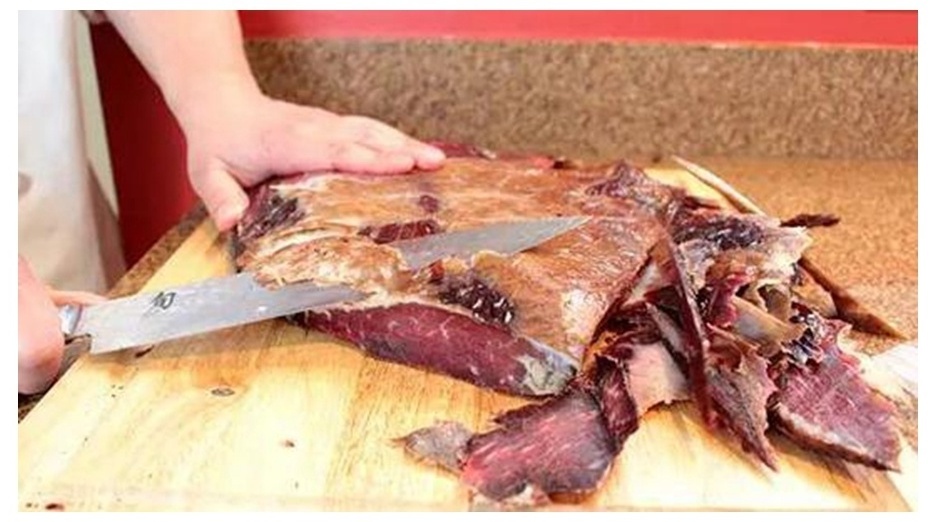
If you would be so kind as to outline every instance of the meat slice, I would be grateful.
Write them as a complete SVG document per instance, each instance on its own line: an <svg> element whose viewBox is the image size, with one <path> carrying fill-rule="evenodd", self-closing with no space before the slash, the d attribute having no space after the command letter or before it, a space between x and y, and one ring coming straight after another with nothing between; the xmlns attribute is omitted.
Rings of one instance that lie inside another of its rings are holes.
<svg viewBox="0 0 936 522"><path fill-rule="evenodd" d="M688 398L685 381L666 349L658 341L645 344L630 343L627 334L608 338L603 350L562 395L540 403L528 405L502 414L495 419L496 428L464 439L465 428L448 422L417 431L402 439L407 450L418 458L432 461L451 470L450 463L457 462L461 479L475 493L474 502L495 509L512 509L533 507L552 500L573 501L588 495L600 486L629 436L637 430L640 416L655 405Z"/></svg>
<svg viewBox="0 0 936 522"><path fill-rule="evenodd" d="M659 242L654 248L654 259L673 284L670 294L657 294L656 305L666 305L659 297L665 295L674 295L679 327L660 320L664 317L658 313L654 315L677 360L686 373L693 393L693 397L705 422L710 426L714 424L714 413L712 406L706 367L710 363L709 348L711 343L699 309L697 298L697 289L691 281L687 262L680 251L670 238Z"/></svg>
<svg viewBox="0 0 936 522"><path fill-rule="evenodd" d="M791 218L783 221L781 226L790 227L804 227L808 228L825 227L831 227L836 225L841 221L838 216L831 214L799 214Z"/></svg>
<svg viewBox="0 0 936 522"><path fill-rule="evenodd" d="M656 342L650 344L636 345L632 346L633 354L627 363L627 371L630 389L640 417L654 406L668 404L689 399L688 386L685 377L661 342Z"/></svg>
<svg viewBox="0 0 936 522"><path fill-rule="evenodd" d="M790 323L788 319L782 320L767 309L768 303L764 301L763 308L737 296L731 296L730 305L735 311L735 319L729 326L737 335L756 346L758 353L765 357L772 357L783 350L783 345L801 338L806 328L803 324Z"/></svg>
<svg viewBox="0 0 936 522"><path fill-rule="evenodd" d="M502 328L491 326L465 315L449 312L441 308L419 303L399 303L383 307L370 307L359 310L328 310L320 312L307 311L299 320L303 326L325 332L360 346L371 356L384 360L436 371L485 387L516 395L551 395L560 392L574 375L577 362L559 353L542 347L521 337L514 336Z"/></svg>
<svg viewBox="0 0 936 522"><path fill-rule="evenodd" d="M715 330L713 334L713 351L717 360L706 366L706 377L712 399L720 418L723 419L728 428L741 442L742 448L753 453L772 469L776 469L776 456L766 435L768 427L767 412L768 401L777 389L768 375L768 361L758 354L755 348L726 332Z"/></svg>
<svg viewBox="0 0 936 522"><path fill-rule="evenodd" d="M501 428L473 437L467 445L467 456L462 467L462 480L485 497L499 501L520 494L529 486L548 494L581 494L593 490L605 476L616 453L615 445L604 424L600 407L589 393L576 389L544 404L533 405L510 412L496 421Z"/></svg>
<svg viewBox="0 0 936 522"><path fill-rule="evenodd" d="M718 280L730 274L742 274L764 282L787 283L794 277L796 265L811 242L804 229L796 227L781 227L778 219L753 215L736 215L708 209L678 212L671 224L672 236L686 262L686 268L690 281L699 289L709 282Z"/></svg>
<svg viewBox="0 0 936 522"><path fill-rule="evenodd" d="M413 455L459 473L462 481L472 489L474 501L496 509L534 507L548 502L550 498L584 495L594 490L607 474L621 441L615 442L608 430L599 405L591 394L578 387L573 387L558 397L507 412L494 420L498 428L466 438L461 435L467 430L458 424L444 423L417 431L403 438L404 447ZM450 466L453 461L459 463L455 469Z"/></svg>
<svg viewBox="0 0 936 522"><path fill-rule="evenodd" d="M744 449L752 452L770 467L776 468L776 457L766 434L768 427L767 408L777 390L768 373L769 358L805 353L809 347L800 346L806 327L791 320L787 289L793 280L795 264L808 242L801 230L782 228L777 220L754 216L729 216L702 209L687 211L683 208L671 223L672 238L677 244L664 240L654 250L654 258L673 285L649 294L650 313L691 384L693 398L710 428L721 424L737 437Z"/></svg>
<svg viewBox="0 0 936 522"><path fill-rule="evenodd" d="M456 472L460 470L468 443L472 436L472 432L457 422L446 421L438 423L434 426L417 430L397 440L411 454L419 458L438 465L449 471Z"/></svg>
<svg viewBox="0 0 936 522"><path fill-rule="evenodd" d="M774 425L793 440L805 448L881 469L897 470L900 444L897 431L892 420L895 413L893 405L873 390L862 378L858 360L841 351L836 341L839 328L826 328L834 334L820 337L817 347L821 352L803 364L789 364L776 378L779 390L776 402L771 411Z"/></svg>

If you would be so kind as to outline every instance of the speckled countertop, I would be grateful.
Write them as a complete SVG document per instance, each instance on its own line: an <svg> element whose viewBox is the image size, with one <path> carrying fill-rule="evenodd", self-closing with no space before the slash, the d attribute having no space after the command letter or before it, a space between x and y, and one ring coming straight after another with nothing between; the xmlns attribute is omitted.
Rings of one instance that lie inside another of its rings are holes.
<svg viewBox="0 0 936 522"><path fill-rule="evenodd" d="M698 156L838 158L845 160L872 159L915 159L917 147L917 54L915 50L792 46L703 45L609 42L415 40L378 40L356 39L298 40L247 41L248 58L263 90L274 96L335 111L373 116L422 138L474 143L484 141L493 150L527 150L594 160L621 153L631 156L675 153Z"/></svg>
<svg viewBox="0 0 936 522"><path fill-rule="evenodd" d="M842 222L833 228L811 231L815 241L810 251L812 258L866 304L898 326L914 343L917 336L918 231L917 226L917 164L910 161L779 160L692 157L691 159L715 172L755 201L769 213L784 218L803 212L837 214ZM203 209L197 207L181 223L168 233L119 281L110 294L115 296L137 292L206 216ZM917 431L917 411L915 403L902 407L901 422L905 435L916 447ZM875 353L894 344L894 340L858 335L858 340L866 351ZM19 412L20 420L40 397L21 397ZM652 160L637 163L649 166Z"/></svg>

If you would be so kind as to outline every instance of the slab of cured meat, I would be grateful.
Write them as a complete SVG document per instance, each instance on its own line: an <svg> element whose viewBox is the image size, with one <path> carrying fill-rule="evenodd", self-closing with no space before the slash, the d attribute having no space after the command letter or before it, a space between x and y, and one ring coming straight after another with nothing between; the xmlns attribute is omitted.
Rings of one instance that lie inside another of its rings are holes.
<svg viewBox="0 0 936 522"><path fill-rule="evenodd" d="M252 272L271 285L303 281L350 284L375 293L369 300L296 318L300 323L352 342L376 357L430 369L506 393L535 396L559 393L576 372L583 355L610 306L632 282L645 261L648 250L665 234L661 219L675 202L672 193L624 166L619 172L565 170L539 167L532 161L493 161L481 158L453 158L443 171L390 177L311 175L271 183L255 190L247 217L239 228L235 246L238 268ZM445 261L416 272L409 271L389 242L445 231L456 231L509 220L572 215L593 216L587 224L512 258L482 251L469 263ZM641 197L621 197L630 191Z"/></svg>
<svg viewBox="0 0 936 522"><path fill-rule="evenodd" d="M310 174L277 179L253 189L249 211L238 227L233 243L236 265L271 286L307 281L348 284L372 293L366 301L303 313L290 319L305 328L330 334L389 364L403 364L506 394L529 398L529 405L497 415L488 429L476 432L444 419L398 440L412 456L450 471L472 492L475 507L524 508L554 502L575 502L597 491L650 408L687 400L698 410L705 425L769 470L776 467L778 453L767 434L775 432L805 450L873 468L896 470L900 443L892 421L894 407L863 380L861 364L838 342L850 325L822 314L801 289L803 278L798 262L811 242L802 223L731 213L652 179L627 162L585 168L547 157L508 157L470 147L449 147L450 158L442 171L377 177L342 174ZM410 270L388 242L517 219L587 215L588 223L526 252L507 257L483 251L468 261L446 260L420 270Z"/></svg>

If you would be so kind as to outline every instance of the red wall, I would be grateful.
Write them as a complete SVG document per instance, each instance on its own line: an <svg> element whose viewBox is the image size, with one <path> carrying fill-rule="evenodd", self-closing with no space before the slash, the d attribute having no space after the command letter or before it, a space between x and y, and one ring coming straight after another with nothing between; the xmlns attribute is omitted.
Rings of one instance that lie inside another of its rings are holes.
<svg viewBox="0 0 936 522"><path fill-rule="evenodd" d="M798 44L814 42L829 45L917 46L917 14L912 11L616 11L612 12L580 11L576 12L538 11L364 11L245 11L240 14L246 36L260 38L301 37L357 37L509 39L541 38L571 40L592 40L607 39L633 41L708 42L728 42Z"/></svg>
<svg viewBox="0 0 936 522"><path fill-rule="evenodd" d="M298 11L249 11L240 13L246 38L320 38L345 37L392 38L538 39L737 43L741 44L822 45L861 47L917 47L917 13L913 11L623 11L607 12L566 12ZM92 38L120 211L123 242L128 263L134 263L164 233L178 222L196 201L185 176L184 145L181 134L161 100L158 91L111 26L105 25L92 28Z"/></svg>

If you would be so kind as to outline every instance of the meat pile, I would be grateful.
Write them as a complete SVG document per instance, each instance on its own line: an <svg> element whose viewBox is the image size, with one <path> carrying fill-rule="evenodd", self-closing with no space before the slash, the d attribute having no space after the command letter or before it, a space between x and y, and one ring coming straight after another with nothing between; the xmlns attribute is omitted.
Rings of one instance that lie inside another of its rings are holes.
<svg viewBox="0 0 936 522"><path fill-rule="evenodd" d="M290 320L352 343L373 357L443 374L504 393L531 397L531 404L495 417L492 429L477 434L456 423L442 422L401 438L408 452L455 472L480 501L500 508L527 507L553 501L579 499L598 488L645 412L656 405L691 399L710 429L728 431L751 456L774 468L777 458L766 433L770 427L810 450L881 469L895 469L900 443L892 421L893 407L864 382L858 362L838 345L847 323L821 315L800 290L803 279L797 264L810 242L802 223L732 213L650 178L628 163L583 168L554 158L503 156L468 146L448 146L449 161L441 171L381 177L313 173L276 179L254 189L247 214L237 228L233 242L238 269L253 272L264 284L279 285L305 281L351 285L371 295L365 300L301 314ZM590 216L587 224L510 258L483 251L468 261L449 259L412 271L388 242L512 220L572 215Z"/></svg>

